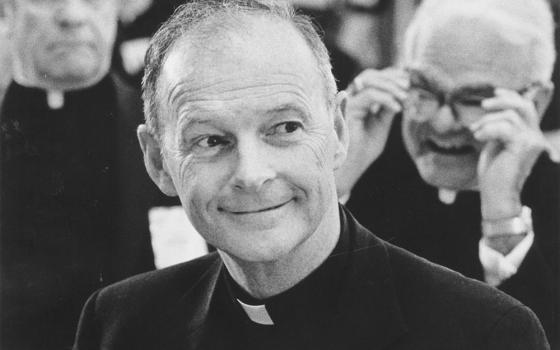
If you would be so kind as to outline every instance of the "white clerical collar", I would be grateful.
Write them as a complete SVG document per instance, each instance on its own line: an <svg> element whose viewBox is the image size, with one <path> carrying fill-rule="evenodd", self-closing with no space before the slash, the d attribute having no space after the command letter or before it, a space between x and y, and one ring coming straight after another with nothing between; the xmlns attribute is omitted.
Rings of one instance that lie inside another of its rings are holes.
<svg viewBox="0 0 560 350"><path fill-rule="evenodd" d="M55 90L48 90L46 93L47 100L47 104L49 108L54 110L61 109L64 105L64 92Z"/></svg>
<svg viewBox="0 0 560 350"><path fill-rule="evenodd" d="M249 319L258 324L265 325L275 325L269 314L267 310L265 305L249 305L242 302L241 300L237 299L237 300L244 310L249 318Z"/></svg>
<svg viewBox="0 0 560 350"><path fill-rule="evenodd" d="M449 190L444 188L440 188L439 190L438 188L438 196L440 201L445 204L450 205L454 203L456 199L457 195L457 191Z"/></svg>

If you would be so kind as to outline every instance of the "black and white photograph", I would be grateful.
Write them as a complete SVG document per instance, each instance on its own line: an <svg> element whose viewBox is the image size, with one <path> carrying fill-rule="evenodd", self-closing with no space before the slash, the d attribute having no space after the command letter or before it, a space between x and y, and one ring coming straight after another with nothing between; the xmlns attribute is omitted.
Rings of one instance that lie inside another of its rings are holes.
<svg viewBox="0 0 560 350"><path fill-rule="evenodd" d="M560 67L558 63L560 0L0 0L0 350L560 350Z"/></svg>

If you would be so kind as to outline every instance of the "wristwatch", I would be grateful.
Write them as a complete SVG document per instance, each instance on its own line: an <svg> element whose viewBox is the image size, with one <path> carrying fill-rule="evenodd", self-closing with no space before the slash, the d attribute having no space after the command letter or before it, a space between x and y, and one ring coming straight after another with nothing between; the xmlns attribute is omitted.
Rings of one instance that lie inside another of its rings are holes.
<svg viewBox="0 0 560 350"><path fill-rule="evenodd" d="M528 206L523 206L520 214L517 216L509 218L493 220L482 220L482 232L484 237L489 238L512 235L524 235L533 231L532 216L531 210Z"/></svg>

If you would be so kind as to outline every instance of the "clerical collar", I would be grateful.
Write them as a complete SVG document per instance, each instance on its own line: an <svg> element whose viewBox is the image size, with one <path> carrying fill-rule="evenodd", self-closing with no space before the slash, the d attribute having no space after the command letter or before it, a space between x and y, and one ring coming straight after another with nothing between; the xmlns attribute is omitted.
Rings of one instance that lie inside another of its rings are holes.
<svg viewBox="0 0 560 350"><path fill-rule="evenodd" d="M97 83L89 87L64 92L51 90L48 91L41 88L22 85L13 80L9 86L6 92L5 100L22 99L29 105L30 103L34 109L40 109L54 111L65 109L70 101L84 108L84 102L89 101L95 101L98 105L100 100L105 102L103 103L108 103L106 96L114 90L113 82L109 74Z"/></svg>
<svg viewBox="0 0 560 350"><path fill-rule="evenodd" d="M268 325L266 326L274 325L274 323L266 308L266 305L262 304L263 305L251 305L243 303L240 299L236 299L243 309L251 321L261 325Z"/></svg>
<svg viewBox="0 0 560 350"><path fill-rule="evenodd" d="M254 323L262 325L287 325L296 326L298 322L311 317L315 318L328 317L339 310L336 310L341 294L341 287L345 284L342 280L348 277L346 271L349 267L352 244L347 227L345 216L341 211L341 232L339 240L330 256L313 272L293 287L277 295L264 299L256 299L249 294L234 281L227 269L223 269L225 282L232 302L239 305L248 318Z"/></svg>
<svg viewBox="0 0 560 350"><path fill-rule="evenodd" d="M450 205L454 203L456 199L457 195L457 191L450 190L443 188L439 188L438 191L438 197L440 201L444 204Z"/></svg>

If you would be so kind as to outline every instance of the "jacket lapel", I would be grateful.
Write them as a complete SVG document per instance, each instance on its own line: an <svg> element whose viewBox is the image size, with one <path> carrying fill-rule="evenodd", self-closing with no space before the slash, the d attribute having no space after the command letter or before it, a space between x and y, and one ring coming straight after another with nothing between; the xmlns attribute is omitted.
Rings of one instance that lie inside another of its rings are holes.
<svg viewBox="0 0 560 350"><path fill-rule="evenodd" d="M215 299L215 292L216 288L223 264L219 256L215 261L190 291L185 294L183 300L186 307L184 313L188 318L186 321L187 326L185 334L185 339L186 349L202 349L202 344L207 341L207 337L213 333L210 329L212 322L210 315L210 309L213 299Z"/></svg>

